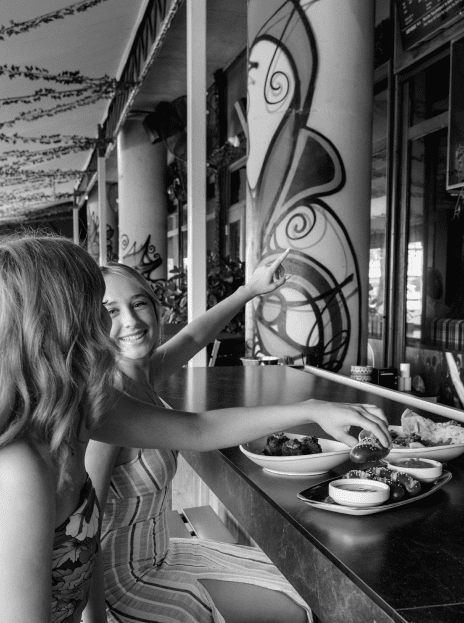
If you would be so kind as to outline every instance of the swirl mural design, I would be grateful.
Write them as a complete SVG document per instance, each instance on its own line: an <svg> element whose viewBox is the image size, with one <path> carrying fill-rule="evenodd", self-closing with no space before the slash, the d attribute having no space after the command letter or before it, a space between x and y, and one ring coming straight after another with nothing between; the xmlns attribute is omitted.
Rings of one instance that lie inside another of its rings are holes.
<svg viewBox="0 0 464 623"><path fill-rule="evenodd" d="M132 266L138 270L152 286L160 280L152 275L158 267L162 265L163 261L160 255L156 250L155 245L151 244L151 237L149 234L144 243L138 246L136 240L131 244L128 234L124 234L121 238L121 246L123 257L123 263Z"/></svg>
<svg viewBox="0 0 464 623"><path fill-rule="evenodd" d="M259 264L269 264L288 247L291 251L285 262L286 270L293 277L277 291L254 302L254 319L253 352L281 356L287 355L309 357L312 363L333 371L340 370L352 338L352 322L348 308L354 297L359 310L361 298L359 269L355 251L342 221L330 205L330 196L342 190L346 181L345 170L341 157L332 142L310 126L310 109L318 78L318 55L315 37L305 11L297 0L269 0L259 3L261 26L255 34L248 28L252 38L249 47L248 98L249 151L247 165L247 179L254 212L259 222Z"/></svg>

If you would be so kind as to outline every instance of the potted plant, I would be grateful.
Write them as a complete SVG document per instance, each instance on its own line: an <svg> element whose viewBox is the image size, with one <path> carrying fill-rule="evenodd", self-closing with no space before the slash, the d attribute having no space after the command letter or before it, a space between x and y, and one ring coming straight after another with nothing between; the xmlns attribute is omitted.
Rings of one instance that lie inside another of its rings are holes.
<svg viewBox="0 0 464 623"><path fill-rule="evenodd" d="M170 272L170 277L165 280L158 280L153 288L161 303L163 310L162 316L165 338L169 338L187 324L187 274L185 270L175 266ZM207 252L207 310L232 294L237 288L243 285L245 277L245 267L243 262L227 257L221 257L218 253ZM244 310L242 309L228 324L224 329L224 333L240 336L244 336Z"/></svg>

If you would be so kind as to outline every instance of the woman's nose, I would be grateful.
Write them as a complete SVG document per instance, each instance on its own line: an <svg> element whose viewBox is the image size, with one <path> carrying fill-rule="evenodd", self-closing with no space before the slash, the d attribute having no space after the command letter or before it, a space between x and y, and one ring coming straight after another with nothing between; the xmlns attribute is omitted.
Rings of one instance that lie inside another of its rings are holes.
<svg viewBox="0 0 464 623"><path fill-rule="evenodd" d="M122 318L122 322L124 326L128 327L133 325L136 320L135 315L132 310L125 310L123 313Z"/></svg>

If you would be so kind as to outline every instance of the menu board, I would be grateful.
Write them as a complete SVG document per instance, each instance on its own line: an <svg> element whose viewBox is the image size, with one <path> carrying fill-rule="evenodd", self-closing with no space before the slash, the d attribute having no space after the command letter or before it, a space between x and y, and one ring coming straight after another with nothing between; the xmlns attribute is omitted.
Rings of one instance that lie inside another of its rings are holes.
<svg viewBox="0 0 464 623"><path fill-rule="evenodd" d="M464 185L464 37L453 42L451 48L451 80L449 114L448 148L447 171L447 191L457 188L462 188Z"/></svg>
<svg viewBox="0 0 464 623"><path fill-rule="evenodd" d="M429 36L452 20L458 17L464 9L464 0L397 0L397 4L398 16L402 39L403 47L407 49L418 43L425 38Z"/></svg>

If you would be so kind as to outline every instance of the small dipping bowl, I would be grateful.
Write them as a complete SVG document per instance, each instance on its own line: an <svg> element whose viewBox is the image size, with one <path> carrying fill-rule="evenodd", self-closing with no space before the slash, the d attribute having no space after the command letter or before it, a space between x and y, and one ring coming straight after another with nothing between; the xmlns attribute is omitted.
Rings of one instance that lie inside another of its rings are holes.
<svg viewBox="0 0 464 623"><path fill-rule="evenodd" d="M260 359L249 357L242 357L239 359L241 359L243 366L259 366L260 364Z"/></svg>
<svg viewBox="0 0 464 623"><path fill-rule="evenodd" d="M274 356L264 356L260 357L260 364L263 365L278 365L279 361L279 358Z"/></svg>
<svg viewBox="0 0 464 623"><path fill-rule="evenodd" d="M443 465L439 461L423 458L404 457L406 458L393 459L387 463L387 467L394 470L407 474L419 481L427 483L432 482L442 475Z"/></svg>
<svg viewBox="0 0 464 623"><path fill-rule="evenodd" d="M353 507L366 507L377 506L385 502L390 497L390 487L386 483L365 479L360 479L354 478L352 479L341 479L333 481L329 483L329 496L338 504Z"/></svg>

